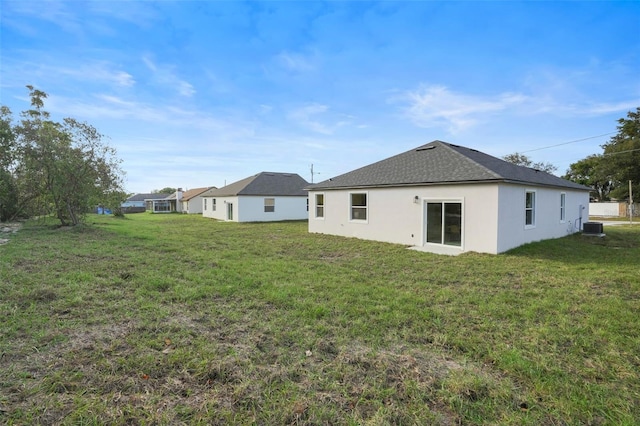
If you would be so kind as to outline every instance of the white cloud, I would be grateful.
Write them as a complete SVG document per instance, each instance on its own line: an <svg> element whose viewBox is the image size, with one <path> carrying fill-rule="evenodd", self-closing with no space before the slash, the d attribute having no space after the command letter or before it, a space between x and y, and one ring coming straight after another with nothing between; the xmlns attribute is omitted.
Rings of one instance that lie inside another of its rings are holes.
<svg viewBox="0 0 640 426"><path fill-rule="evenodd" d="M262 104L257 108L259 108L258 113L261 115L266 115L270 113L273 109L272 105Z"/></svg>
<svg viewBox="0 0 640 426"><path fill-rule="evenodd" d="M169 104L151 104L107 94L95 94L93 98L75 99L52 95L47 98L47 109L51 112L93 121L116 120L151 123L156 128L199 130L208 132L215 131L219 139L228 138L253 136L254 130L250 123L215 117L197 110L187 109Z"/></svg>
<svg viewBox="0 0 640 426"><path fill-rule="evenodd" d="M30 2L26 1L18 2L10 2L2 2L4 15L3 20L9 19L9 21L18 16L28 17L43 21L47 21L58 26L65 31L76 35L81 36L84 32L80 18L64 2L56 1L50 1Z"/></svg>
<svg viewBox="0 0 640 426"><path fill-rule="evenodd" d="M288 52L282 52L276 56L276 61L283 67L290 70L295 71L306 71L313 70L315 67L312 60L310 58L300 54Z"/></svg>
<svg viewBox="0 0 640 426"><path fill-rule="evenodd" d="M313 103L289 112L288 117L291 120L295 122L299 125L315 132L328 135L333 133L333 129L317 120L315 117L326 112L329 108L325 105Z"/></svg>
<svg viewBox="0 0 640 426"><path fill-rule="evenodd" d="M492 114L523 103L527 101L527 97L521 94L505 93L490 98L486 98L453 92L443 86L433 85L431 86L423 86L414 91L405 93L402 98L409 104L405 111L407 116L415 125L426 128L443 126L447 128L449 132L454 134L472 127L484 119L488 114Z"/></svg>
<svg viewBox="0 0 640 426"><path fill-rule="evenodd" d="M105 84L118 87L130 87L134 86L136 82L133 76L127 72L118 68L116 65L106 61L87 61L79 63L69 61L65 61L63 65L53 64L48 64L41 62L13 60L8 58L3 65L11 72L5 73L5 79L19 81L24 81L25 75L37 76L37 79L48 85L59 85L67 79L70 79L75 86L80 82L89 82L93 84Z"/></svg>
<svg viewBox="0 0 640 426"><path fill-rule="evenodd" d="M600 103L591 105L586 108L586 112L595 115L610 114L608 113L631 111L636 109L640 103L640 99L629 101L625 101L613 103Z"/></svg>
<svg viewBox="0 0 640 426"><path fill-rule="evenodd" d="M153 72L152 79L157 83L175 90L182 96L186 97L190 97L194 95L196 91L193 85L177 76L174 72L173 66L160 66L155 63L149 58L145 56L142 60L149 70Z"/></svg>

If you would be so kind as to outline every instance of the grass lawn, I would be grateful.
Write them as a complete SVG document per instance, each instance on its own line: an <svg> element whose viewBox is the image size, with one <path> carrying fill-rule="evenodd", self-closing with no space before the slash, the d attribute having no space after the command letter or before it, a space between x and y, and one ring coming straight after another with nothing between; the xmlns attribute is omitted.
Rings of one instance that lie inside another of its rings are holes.
<svg viewBox="0 0 640 426"><path fill-rule="evenodd" d="M606 238L575 236L523 246L504 255L465 254L452 258L407 250L404 246L307 233L307 222L244 224L217 222L197 216L137 214L123 219L91 215L86 226L67 229L30 221L0 249L0 424L253 424L440 425L634 425L640 423L640 226L605 226Z"/></svg>

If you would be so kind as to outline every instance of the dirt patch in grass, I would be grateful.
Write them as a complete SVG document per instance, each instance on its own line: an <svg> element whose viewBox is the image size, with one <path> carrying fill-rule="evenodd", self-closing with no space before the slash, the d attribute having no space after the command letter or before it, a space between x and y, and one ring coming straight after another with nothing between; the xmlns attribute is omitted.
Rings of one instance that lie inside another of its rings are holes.
<svg viewBox="0 0 640 426"><path fill-rule="evenodd" d="M2 250L0 266L0 359L0 424L542 424L597 424L599 417L616 424L633 424L638 417L636 336L638 235L635 227L612 227L603 247L578 236L528 245L501 256L472 254L451 258L410 252L392 245L308 234L304 224L283 224L282 239L274 227L220 224L185 215L149 215L122 221L98 218L110 226L66 232L26 225L21 234ZM627 245L626 250L608 250Z"/></svg>
<svg viewBox="0 0 640 426"><path fill-rule="evenodd" d="M160 422L177 423L206 418L214 424L224 424L232 418L241 423L284 424L318 424L329 418L338 422L371 420L376 418L395 419L402 423L411 420L405 405L421 405L439 425L459 424L459 419L438 394L450 372L467 368L438 354L401 347L390 350L376 350L356 342L342 345L329 338L319 339L314 347L306 349L292 345L287 347L279 337L252 324L177 314L166 321L151 326L128 321L118 324L88 326L76 331L61 331L64 339L47 347L12 357L10 376L23 378L4 390L3 410L13 416L20 411L35 413L34 421L42 423L58 423L72 413L77 417L83 412L74 399L81 394L88 408L102 407L101 421L128 423ZM275 412L267 407L279 407ZM284 397L290 401L282 405Z"/></svg>

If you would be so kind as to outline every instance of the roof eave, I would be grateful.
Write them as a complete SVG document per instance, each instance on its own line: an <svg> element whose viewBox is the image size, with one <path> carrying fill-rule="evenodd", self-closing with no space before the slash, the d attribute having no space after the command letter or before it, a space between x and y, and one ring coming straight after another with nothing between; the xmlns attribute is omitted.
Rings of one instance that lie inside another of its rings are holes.
<svg viewBox="0 0 640 426"><path fill-rule="evenodd" d="M333 190L356 189L387 188L411 187L428 186L457 185L468 184L484 184L503 183L554 188L560 188L570 190L579 190L590 191L591 189L587 187L579 188L568 186L539 183L500 178L495 179L490 179L474 180L426 182L398 183L363 185L346 185L334 186L312 187L303 188L307 191L326 191Z"/></svg>

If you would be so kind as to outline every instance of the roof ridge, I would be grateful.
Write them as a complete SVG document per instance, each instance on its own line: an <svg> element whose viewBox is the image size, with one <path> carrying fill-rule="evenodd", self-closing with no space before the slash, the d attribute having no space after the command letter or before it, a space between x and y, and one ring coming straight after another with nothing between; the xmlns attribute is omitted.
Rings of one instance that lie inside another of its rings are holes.
<svg viewBox="0 0 640 426"><path fill-rule="evenodd" d="M451 144L446 142L440 141L434 141L438 142L447 148L455 152L461 156L467 161L481 168L485 171L497 178L502 178L502 179L506 178L502 175L475 160L474 160L467 155L456 148L460 148L464 150L469 150L474 151L480 154L487 155L479 151L459 145Z"/></svg>
<svg viewBox="0 0 640 426"><path fill-rule="evenodd" d="M532 185L563 187L583 190L588 188L548 173L537 171L528 167L516 165L478 150L437 140L364 166L321 182L309 185L308 189L330 189L362 187L420 185L463 183L495 182L499 181Z"/></svg>

